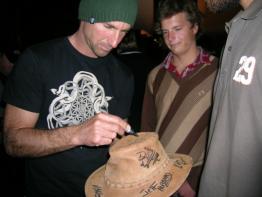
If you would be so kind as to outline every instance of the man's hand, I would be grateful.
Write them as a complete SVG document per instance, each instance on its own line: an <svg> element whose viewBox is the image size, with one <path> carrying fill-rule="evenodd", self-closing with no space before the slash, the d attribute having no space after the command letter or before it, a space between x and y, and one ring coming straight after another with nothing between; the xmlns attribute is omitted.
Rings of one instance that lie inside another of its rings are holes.
<svg viewBox="0 0 262 197"><path fill-rule="evenodd" d="M118 134L123 135L125 131L128 126L128 123L124 120L117 116L112 115L105 113L99 113L92 118L84 122L83 124L79 125L76 133L75 141L76 139L76 144L82 145L93 146L97 146L111 144L113 140L117 137Z"/></svg>

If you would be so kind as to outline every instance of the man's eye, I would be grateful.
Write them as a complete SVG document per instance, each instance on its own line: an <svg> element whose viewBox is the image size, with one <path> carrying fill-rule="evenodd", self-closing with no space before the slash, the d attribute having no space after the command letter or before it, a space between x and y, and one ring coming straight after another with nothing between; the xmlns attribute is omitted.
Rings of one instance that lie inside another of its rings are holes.
<svg viewBox="0 0 262 197"><path fill-rule="evenodd" d="M162 31L163 36L164 35L167 35L168 32L166 31Z"/></svg>
<svg viewBox="0 0 262 197"><path fill-rule="evenodd" d="M113 26L106 24L104 26L106 27L104 28L111 29L113 28Z"/></svg>

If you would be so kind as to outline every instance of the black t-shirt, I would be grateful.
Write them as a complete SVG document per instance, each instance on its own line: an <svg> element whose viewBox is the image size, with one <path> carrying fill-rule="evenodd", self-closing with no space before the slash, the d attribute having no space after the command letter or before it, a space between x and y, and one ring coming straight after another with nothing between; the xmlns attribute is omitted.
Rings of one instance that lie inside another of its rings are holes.
<svg viewBox="0 0 262 197"><path fill-rule="evenodd" d="M28 111L39 113L39 119L35 128L46 129L50 129L78 124L90 118L97 113L102 112L107 112L124 118L128 118L133 92L133 77L128 68L123 65L112 55L101 58L90 58L81 54L71 46L67 38L63 38L36 45L26 50L20 57L9 79L4 94L4 100L8 103ZM57 196L84 196L84 184L88 176L96 169L107 161L108 157L108 146L96 148L92 147L78 147L62 152L48 156L30 159L26 159L26 193L27 197L36 196Z"/></svg>

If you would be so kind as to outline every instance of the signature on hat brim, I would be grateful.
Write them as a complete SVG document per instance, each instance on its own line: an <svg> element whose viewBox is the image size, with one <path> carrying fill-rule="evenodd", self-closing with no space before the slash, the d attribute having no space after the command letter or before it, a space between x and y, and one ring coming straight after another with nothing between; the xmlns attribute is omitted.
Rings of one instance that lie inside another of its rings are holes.
<svg viewBox="0 0 262 197"><path fill-rule="evenodd" d="M182 154L169 154L170 161L171 161L165 169L160 170L157 176L152 178L151 176L150 180L137 184L127 188L122 187L121 185L117 185L108 187L104 177L106 168L106 164L93 172L87 180L85 186L85 193L87 197L168 197L175 193L184 182L189 174L192 167L192 159L190 156Z"/></svg>

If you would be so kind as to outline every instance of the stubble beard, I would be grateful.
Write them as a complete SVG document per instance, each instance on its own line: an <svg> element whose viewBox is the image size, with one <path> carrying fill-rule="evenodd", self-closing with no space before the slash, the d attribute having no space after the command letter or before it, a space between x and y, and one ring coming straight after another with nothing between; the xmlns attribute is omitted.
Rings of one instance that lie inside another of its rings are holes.
<svg viewBox="0 0 262 197"><path fill-rule="evenodd" d="M103 51L105 50L101 49L101 46L97 45L91 45L89 46L92 52L97 58L102 57L108 56L107 55L111 52L109 51Z"/></svg>
<svg viewBox="0 0 262 197"><path fill-rule="evenodd" d="M205 0L206 4L207 4L207 8L212 12L216 13L223 12L229 10L230 10L239 6L239 4L240 0Z"/></svg>

